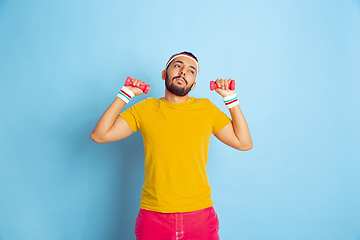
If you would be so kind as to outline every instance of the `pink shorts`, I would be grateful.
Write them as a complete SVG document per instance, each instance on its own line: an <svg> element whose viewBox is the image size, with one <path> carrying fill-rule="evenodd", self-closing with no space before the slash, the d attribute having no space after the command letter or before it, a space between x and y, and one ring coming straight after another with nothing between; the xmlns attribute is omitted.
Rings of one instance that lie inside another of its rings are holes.
<svg viewBox="0 0 360 240"><path fill-rule="evenodd" d="M162 213L141 209L140 210L135 223L135 230L136 240L176 240L180 239L193 240L199 239L204 240L219 240L219 221L216 213L213 207L210 207L205 209L191 212L179 213Z"/></svg>

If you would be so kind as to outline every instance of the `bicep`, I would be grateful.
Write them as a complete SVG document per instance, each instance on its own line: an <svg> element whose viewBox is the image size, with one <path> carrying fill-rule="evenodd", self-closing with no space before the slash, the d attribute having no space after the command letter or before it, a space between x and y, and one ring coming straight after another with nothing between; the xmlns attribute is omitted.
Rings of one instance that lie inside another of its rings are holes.
<svg viewBox="0 0 360 240"><path fill-rule="evenodd" d="M231 122L228 124L223 128L215 134L214 134L219 140L227 145L236 149L241 150L241 145L238 139L235 134L233 127L232 122Z"/></svg>
<svg viewBox="0 0 360 240"><path fill-rule="evenodd" d="M124 118L119 115L114 123L114 124L110 129L103 137L102 142L106 143L107 142L112 142L120 140L125 138L129 136L133 133L134 133L133 129L130 126L124 119Z"/></svg>

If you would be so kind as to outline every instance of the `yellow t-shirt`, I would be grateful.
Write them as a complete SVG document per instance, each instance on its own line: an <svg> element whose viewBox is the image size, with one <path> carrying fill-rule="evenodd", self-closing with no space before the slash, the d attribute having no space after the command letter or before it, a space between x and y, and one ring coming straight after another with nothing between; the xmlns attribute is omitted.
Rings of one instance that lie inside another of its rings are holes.
<svg viewBox="0 0 360 240"><path fill-rule="evenodd" d="M216 133L232 121L209 100L190 97L188 101L181 103L172 103L167 101L163 98L158 99L154 98L149 98L136 104L129 109L120 114L134 131L140 130L144 141L145 163L144 183L142 191L140 208L153 211L166 213L195 211L212 206L211 191L206 171L208 152L211 135Z"/></svg>

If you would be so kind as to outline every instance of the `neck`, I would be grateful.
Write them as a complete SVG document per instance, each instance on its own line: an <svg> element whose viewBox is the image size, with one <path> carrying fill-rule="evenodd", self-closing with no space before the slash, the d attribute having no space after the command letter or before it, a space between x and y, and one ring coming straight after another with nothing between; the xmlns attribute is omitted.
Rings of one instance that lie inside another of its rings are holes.
<svg viewBox="0 0 360 240"><path fill-rule="evenodd" d="M180 103L185 102L189 99L188 94L184 96L178 96L170 92L166 89L166 86L165 88L165 100L169 101L167 102L176 103Z"/></svg>

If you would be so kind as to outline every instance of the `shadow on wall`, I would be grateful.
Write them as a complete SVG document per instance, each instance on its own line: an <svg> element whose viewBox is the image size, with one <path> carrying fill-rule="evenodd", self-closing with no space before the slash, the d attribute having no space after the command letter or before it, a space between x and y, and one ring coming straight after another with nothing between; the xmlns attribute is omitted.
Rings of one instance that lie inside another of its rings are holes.
<svg viewBox="0 0 360 240"><path fill-rule="evenodd" d="M5 1L6 0L0 0L0 12L4 9L6 4Z"/></svg>
<svg viewBox="0 0 360 240"><path fill-rule="evenodd" d="M88 240L102 239L106 240L135 239L134 230L136 217L139 210L141 191L143 180L144 164L143 141L140 132L136 132L127 138L118 142L102 144L92 143L89 152L89 192L86 221L86 225L81 239ZM88 135L90 135L91 129Z"/></svg>
<svg viewBox="0 0 360 240"><path fill-rule="evenodd" d="M66 192L70 196L75 196L73 201L76 208L70 215L78 220L77 227L69 226L69 229L77 229L80 233L80 240L106 240L135 239L134 231L136 219L140 204L141 189L143 184L144 164L144 154L143 141L140 132L136 132L127 138L113 143L99 144L92 141L89 136L106 107L96 102L89 101L84 105L73 106L61 115L60 124L53 129L49 131L49 135L46 139L52 138L55 142L48 143L48 148L55 146L60 147L56 150L66 162L74 169L72 174L76 175L75 180L72 184L78 186ZM86 156L85 161L77 161L82 156ZM70 219L64 225L70 224L75 219ZM63 175L67 176L69 170L65 169ZM81 171L86 173L79 177Z"/></svg>
<svg viewBox="0 0 360 240"><path fill-rule="evenodd" d="M137 214L139 210L141 193L144 175L144 152L142 135L138 131L131 136L121 141L116 144L120 149L114 148L115 151L120 150L122 154L121 159L122 169L118 176L119 176L118 182L120 191L114 195L114 202L113 223L113 227L110 231L111 235L109 239L135 239L134 231Z"/></svg>

